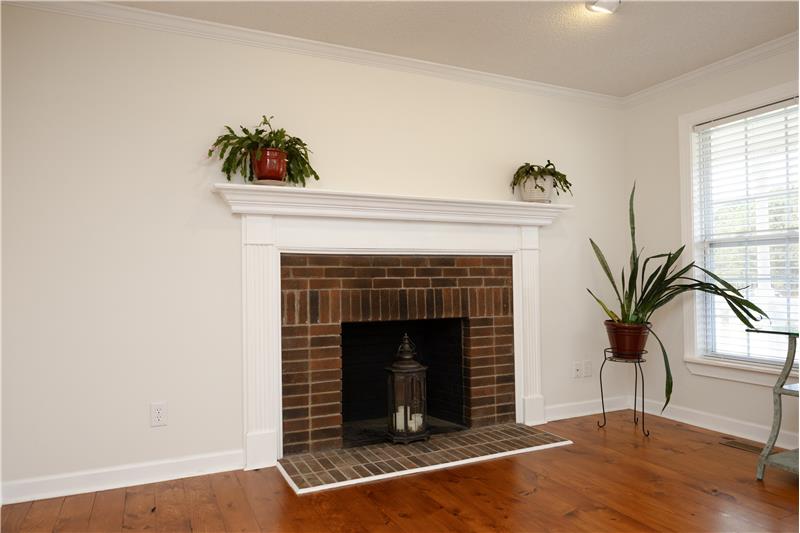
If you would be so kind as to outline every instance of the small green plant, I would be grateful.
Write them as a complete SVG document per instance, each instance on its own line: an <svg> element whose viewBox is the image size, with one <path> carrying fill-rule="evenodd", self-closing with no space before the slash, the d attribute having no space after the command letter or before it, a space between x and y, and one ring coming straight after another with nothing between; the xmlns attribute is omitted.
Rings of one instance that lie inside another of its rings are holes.
<svg viewBox="0 0 800 533"><path fill-rule="evenodd" d="M262 116L262 120L252 131L240 125L241 134L237 134L230 126L224 126L228 133L219 136L207 153L210 158L216 150L219 155L219 159L223 160L222 170L230 182L232 174L240 173L247 181L254 181L252 158L259 160L261 156L261 149L268 148L278 149L286 152L287 160L286 182L305 185L308 178L320 179L317 173L309 163L309 150L305 142L299 138L288 135L284 128L274 129L270 122L273 117Z"/></svg>
<svg viewBox="0 0 800 533"><path fill-rule="evenodd" d="M548 176L553 178L554 190L558 196L561 192L568 192L572 194L570 189L572 185L568 180L565 174L557 170L554 164L548 159L547 164L543 166L534 164L526 163L519 167L514 174L511 184L512 192L517 186L521 186L530 179L534 179L534 187L543 192L545 191L544 183Z"/></svg>
<svg viewBox="0 0 800 533"><path fill-rule="evenodd" d="M668 356L663 343L651 328L650 319L654 312L681 294L693 291L700 291L722 297L738 319L749 328L754 328L751 322L767 318L767 314L757 306L743 297L740 291L722 278L692 262L682 268L676 265L686 245L673 252L656 254L646 258L641 263L641 252L636 246L634 205L635 183L629 198L629 218L631 250L628 275L623 266L618 287L604 254L591 238L590 243L599 263L610 282L618 300L620 308L618 313L612 310L589 289L587 290L611 320L619 323L644 325L655 337L661 349L666 372L665 381L665 402L661 412L669 403L673 387L673 381ZM695 269L703 273L710 279L706 281L692 277L690 273ZM648 264L654 260L654 269L648 274Z"/></svg>

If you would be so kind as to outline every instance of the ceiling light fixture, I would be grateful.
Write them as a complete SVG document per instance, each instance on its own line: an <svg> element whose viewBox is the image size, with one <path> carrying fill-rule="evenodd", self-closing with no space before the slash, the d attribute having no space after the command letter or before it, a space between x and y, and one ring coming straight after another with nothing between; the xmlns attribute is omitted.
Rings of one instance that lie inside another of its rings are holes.
<svg viewBox="0 0 800 533"><path fill-rule="evenodd" d="M618 8L622 0L592 0L586 2L585 5L587 9L593 12L599 13L610 14L614 13Z"/></svg>

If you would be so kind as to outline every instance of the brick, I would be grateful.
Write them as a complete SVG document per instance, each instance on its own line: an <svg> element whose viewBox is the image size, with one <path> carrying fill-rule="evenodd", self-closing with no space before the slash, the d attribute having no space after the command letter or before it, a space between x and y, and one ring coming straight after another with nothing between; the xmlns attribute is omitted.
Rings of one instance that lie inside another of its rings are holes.
<svg viewBox="0 0 800 533"><path fill-rule="evenodd" d="M298 373L287 373L283 374L283 384L303 384L309 382L309 372L300 372Z"/></svg>
<svg viewBox="0 0 800 533"><path fill-rule="evenodd" d="M309 417L309 407L298 407L296 408L283 408L283 419L285 420L305 418Z"/></svg>
<svg viewBox="0 0 800 533"><path fill-rule="evenodd" d="M297 384L288 384L284 382L282 389L284 397L291 396L300 395L307 396L309 393L309 386L307 383Z"/></svg>
<svg viewBox="0 0 800 533"><path fill-rule="evenodd" d="M482 257L482 266L509 266L511 257L498 256L500 257Z"/></svg>
<svg viewBox="0 0 800 533"><path fill-rule="evenodd" d="M403 286L402 280L398 278L377 278L372 280L372 284L373 288L377 289L394 288L399 288Z"/></svg>
<svg viewBox="0 0 800 533"><path fill-rule="evenodd" d="M341 368L341 358L334 358L330 359L315 359L310 362L310 370L314 371L321 370L328 370L337 369Z"/></svg>
<svg viewBox="0 0 800 533"><path fill-rule="evenodd" d="M326 291L319 291L319 322L324 324L331 323L331 302L330 291L324 290Z"/></svg>
<svg viewBox="0 0 800 533"><path fill-rule="evenodd" d="M309 429L310 425L308 418L302 418L304 419L286 420L283 421L283 430L286 434L286 432L295 432Z"/></svg>
<svg viewBox="0 0 800 533"><path fill-rule="evenodd" d="M283 438L283 442L286 444L293 444L303 442L308 442L310 435L310 431L299 431L297 432L290 432L284 433Z"/></svg>
<svg viewBox="0 0 800 533"><path fill-rule="evenodd" d="M331 439L332 438L341 437L342 431L341 427L336 427L332 428L328 428L318 429L311 430L310 435L312 441L315 440Z"/></svg>
<svg viewBox="0 0 800 533"><path fill-rule="evenodd" d="M337 380L341 379L341 370L322 370L318 371L311 371L311 378L312 382L319 382L326 381Z"/></svg>
<svg viewBox="0 0 800 533"><path fill-rule="evenodd" d="M311 279L307 281L308 285L311 289L336 289L341 288L342 284L342 280L338 279L322 278L324 279Z"/></svg>
<svg viewBox="0 0 800 533"><path fill-rule="evenodd" d="M314 393L333 392L341 391L341 382L336 380L332 381L322 382L317 382L311 383L310 389L312 394Z"/></svg>
<svg viewBox="0 0 800 533"><path fill-rule="evenodd" d="M330 314L328 322L339 323L341 322L341 291L336 290L334 291L330 291L329 295L330 299Z"/></svg>
<svg viewBox="0 0 800 533"><path fill-rule="evenodd" d="M398 256L374 256L373 261L373 265L377 266L392 267L401 266L401 258Z"/></svg>
<svg viewBox="0 0 800 533"><path fill-rule="evenodd" d="M337 346L330 346L328 347L318 347L309 349L309 359L323 359L341 357L341 347Z"/></svg>
<svg viewBox="0 0 800 533"><path fill-rule="evenodd" d="M301 395L292 396L288 396L284 395L282 399L283 408L287 408L308 406L310 401L310 397L306 392Z"/></svg>
<svg viewBox="0 0 800 533"><path fill-rule="evenodd" d="M313 452L326 450L331 449L337 449L342 447L342 441L341 436L337 438L320 440L316 440L309 443L308 450Z"/></svg>
<svg viewBox="0 0 800 533"><path fill-rule="evenodd" d="M309 323L314 324L319 323L320 309L320 292L317 290L311 290L308 292L309 298Z"/></svg>
<svg viewBox="0 0 800 533"><path fill-rule="evenodd" d="M338 403L342 401L342 393L338 391L331 392L321 393L316 393L311 395L311 405L317 405L333 403Z"/></svg>
<svg viewBox="0 0 800 533"><path fill-rule="evenodd" d="M455 266L455 262L456 258L451 256L434 256L429 258L429 264L432 266Z"/></svg>
<svg viewBox="0 0 800 533"><path fill-rule="evenodd" d="M312 266L337 266L342 264L343 257L339 255L313 255L308 258L308 264Z"/></svg>
<svg viewBox="0 0 800 533"><path fill-rule="evenodd" d="M325 269L325 277L332 278L351 278L356 277L356 269L352 267L329 267Z"/></svg>
<svg viewBox="0 0 800 533"><path fill-rule="evenodd" d="M341 280L341 287L344 289L368 289L372 287L372 279L368 278L346 278Z"/></svg>
<svg viewBox="0 0 800 533"><path fill-rule="evenodd" d="M483 263L481 257L459 257L455 259L455 266L462 267L479 266Z"/></svg>
<svg viewBox="0 0 800 533"><path fill-rule="evenodd" d="M441 277L442 273L442 268L420 267L415 268L415 277Z"/></svg>
<svg viewBox="0 0 800 533"><path fill-rule="evenodd" d="M309 345L309 339L308 335L303 337L287 337L282 339L282 348L288 350L300 348L307 348Z"/></svg>
<svg viewBox="0 0 800 533"><path fill-rule="evenodd" d="M387 277L392 277L401 278L410 277L414 275L414 268L408 267L391 267L387 269Z"/></svg>
<svg viewBox="0 0 800 533"><path fill-rule="evenodd" d="M310 410L311 416L320 416L332 414L340 413L341 409L341 404L337 403L330 403L332 404L315 405L311 405Z"/></svg>
<svg viewBox="0 0 800 533"><path fill-rule="evenodd" d="M291 267L291 276L282 276L282 277L305 278L319 278L324 276L324 269L320 267Z"/></svg>
<svg viewBox="0 0 800 533"><path fill-rule="evenodd" d="M400 263L403 266L411 266L415 267L422 266L429 266L429 258L425 256L402 256Z"/></svg>
<svg viewBox="0 0 800 533"><path fill-rule="evenodd" d="M322 417L317 417L311 418L311 428L314 429L330 427L334 427L341 426L342 422L342 416L338 414L334 415L330 415Z"/></svg>
<svg viewBox="0 0 800 533"><path fill-rule="evenodd" d="M484 285L488 287L501 287L506 286L511 284L511 279L502 277L484 277Z"/></svg>
<svg viewBox="0 0 800 533"><path fill-rule="evenodd" d="M317 325L313 325L307 328L307 334L314 336L341 335L341 324L319 324Z"/></svg>
<svg viewBox="0 0 800 533"><path fill-rule="evenodd" d="M309 285L309 279L285 279L285 278L281 280L281 290L304 290L308 289Z"/></svg>
<svg viewBox="0 0 800 533"><path fill-rule="evenodd" d="M468 276L473 277L487 277L493 275L493 269L490 267L472 267L468 269Z"/></svg>
<svg viewBox="0 0 800 533"><path fill-rule="evenodd" d="M430 281L432 287L457 287L457 278L432 278Z"/></svg>
<svg viewBox="0 0 800 533"><path fill-rule="evenodd" d="M303 442L299 443L289 444L284 443L283 448L284 455L290 455L304 453L308 452L310 448L308 442Z"/></svg>
<svg viewBox="0 0 800 533"><path fill-rule="evenodd" d="M386 268L370 267L360 267L356 269L356 276L360 278L369 278L386 277Z"/></svg>
<svg viewBox="0 0 800 533"><path fill-rule="evenodd" d="M281 266L304 266L308 264L308 257L304 255L281 254L280 261Z"/></svg>
<svg viewBox="0 0 800 533"><path fill-rule="evenodd" d="M284 325L281 332L283 338L290 337L298 337L307 336L309 333L309 329L307 325Z"/></svg>
<svg viewBox="0 0 800 533"><path fill-rule="evenodd" d="M282 373L285 374L293 373L306 372L309 370L309 365L308 361L288 361L284 360L282 363Z"/></svg>
<svg viewBox="0 0 800 533"><path fill-rule="evenodd" d="M478 287L483 285L483 278L477 277L463 277L458 279L458 287Z"/></svg>
<svg viewBox="0 0 800 533"><path fill-rule="evenodd" d="M409 288L430 287L432 284L432 280L429 278L406 278L402 280L403 284L403 287Z"/></svg>

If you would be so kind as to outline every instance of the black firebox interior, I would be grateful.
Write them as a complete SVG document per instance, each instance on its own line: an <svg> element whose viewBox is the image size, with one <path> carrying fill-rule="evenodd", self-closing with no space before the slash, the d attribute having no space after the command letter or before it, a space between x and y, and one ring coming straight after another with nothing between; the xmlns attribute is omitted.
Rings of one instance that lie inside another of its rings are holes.
<svg viewBox="0 0 800 533"><path fill-rule="evenodd" d="M465 424L464 409L462 319L425 320L342 323L342 409L345 446L356 446L382 441L386 432L387 414L387 366L391 365L404 334L407 333L416 346L418 361L427 366L427 408L431 433L439 433L463 429Z"/></svg>

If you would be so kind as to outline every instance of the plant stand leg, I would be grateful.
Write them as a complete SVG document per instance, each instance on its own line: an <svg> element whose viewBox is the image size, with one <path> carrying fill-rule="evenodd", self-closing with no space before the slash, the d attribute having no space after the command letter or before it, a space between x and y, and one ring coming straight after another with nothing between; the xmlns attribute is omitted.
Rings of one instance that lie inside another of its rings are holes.
<svg viewBox="0 0 800 533"><path fill-rule="evenodd" d="M606 413L604 403L603 378L602 380L604 366L607 362L607 358L604 358L604 360L600 367L599 376L600 385L601 401L603 420L602 425L598 420L597 424L598 428L603 428L607 424Z"/></svg>
<svg viewBox="0 0 800 533"><path fill-rule="evenodd" d="M769 437L759 457L756 479L763 480L766 465L766 461L773 449L780 431L782 419L782 401L781 394L773 390L774 413L772 427Z"/></svg>
<svg viewBox="0 0 800 533"><path fill-rule="evenodd" d="M633 395L634 403L634 410L633 417L635 426L638 424L637 409L637 402L638 402L637 398L638 386L638 372L634 364L634 374L635 378L634 397Z"/></svg>
<svg viewBox="0 0 800 533"><path fill-rule="evenodd" d="M642 432L645 437L649 437L650 431L645 429L645 420L644 405L645 397L644 386L645 382L644 377L643 370L640 363L638 361L635 365L638 369L641 376L641 403L642 409L641 413L642 425Z"/></svg>

